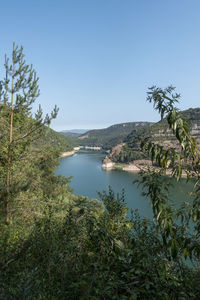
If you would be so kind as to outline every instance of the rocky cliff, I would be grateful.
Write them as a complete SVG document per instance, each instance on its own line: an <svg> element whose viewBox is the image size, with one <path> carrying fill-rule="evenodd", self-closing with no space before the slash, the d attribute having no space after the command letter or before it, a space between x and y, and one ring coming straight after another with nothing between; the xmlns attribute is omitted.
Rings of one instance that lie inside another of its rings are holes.
<svg viewBox="0 0 200 300"><path fill-rule="evenodd" d="M142 138L149 137L153 142L158 143L164 146L164 148L174 147L178 147L176 140L172 133L168 128L167 122L165 119L163 120L152 125L152 126L135 129L124 139L124 143L113 147L109 155L109 159L114 162L121 163L130 163L136 161L134 160L148 159L145 154L141 152L140 147L140 142ZM196 139L199 146L200 144L200 108L191 109L186 110L181 112L181 116L188 121L190 127L191 133Z"/></svg>

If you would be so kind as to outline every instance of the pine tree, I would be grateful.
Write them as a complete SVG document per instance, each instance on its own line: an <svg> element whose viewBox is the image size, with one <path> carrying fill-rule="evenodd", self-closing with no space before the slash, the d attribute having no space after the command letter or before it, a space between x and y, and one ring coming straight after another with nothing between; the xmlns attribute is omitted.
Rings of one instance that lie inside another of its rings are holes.
<svg viewBox="0 0 200 300"><path fill-rule="evenodd" d="M9 63L9 59L5 54L5 61L4 65L5 69L5 78L0 81L0 123L1 127L0 137L1 151L0 155L1 187L1 200L4 204L5 219L5 223L9 224L9 204L11 200L20 189L20 185L15 182L12 185L12 178L17 167L23 159L23 158L33 141L39 137L44 129L44 125L49 125L52 119L54 119L57 115L58 109L56 105L50 116L47 114L44 119L41 107L40 105L34 119L31 111L32 105L40 94L38 83L39 78L38 78L32 65L27 65L24 56L22 47L18 47L13 44L11 63Z"/></svg>

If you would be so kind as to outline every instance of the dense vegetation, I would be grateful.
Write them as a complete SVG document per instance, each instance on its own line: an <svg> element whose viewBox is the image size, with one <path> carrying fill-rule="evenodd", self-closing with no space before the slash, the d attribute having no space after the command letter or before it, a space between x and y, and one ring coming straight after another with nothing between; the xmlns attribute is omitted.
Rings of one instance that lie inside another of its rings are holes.
<svg viewBox="0 0 200 300"><path fill-rule="evenodd" d="M0 176L0 198L1 202L0 221L0 299L139 299L200 299L199 274L196 263L200 255L199 236L199 158L195 142L191 137L185 124L173 108L173 101L166 107L162 101L166 97L161 97L159 104L163 109L169 124L182 147L181 157L174 151L167 152L148 141L143 142L144 151L152 152L152 159L161 164L162 172L156 174L152 169L141 175L141 181L145 188L144 192L151 198L154 215L154 223L140 218L136 210L128 219L124 193L117 195L111 190L99 194L102 202L74 195L68 185L70 179L55 175L54 171L58 163L60 151L64 148L62 143L55 143L55 137L49 141L48 135L43 136L48 130L44 125L50 123L50 118L42 119L41 111L35 118L25 109L29 106L32 95L31 80L35 77L23 77L24 61L19 61L18 75L22 74L20 81L16 81L15 72L11 67L11 81L18 88L21 83L27 84L26 89L18 89L17 95L14 99L14 87L11 88L11 101L7 95L10 82L2 80L0 86L0 122L7 127L1 127ZM177 162L172 173L178 180L181 175L181 164L184 157L188 158L188 180L192 177L195 181L194 200L187 209L174 210L167 203L168 180L160 175L164 173L171 159ZM22 52L14 47L12 59L15 65ZM188 232L188 222L192 219L194 223L194 233ZM195 267L188 267L184 262L188 256ZM152 99L156 99L159 90L153 90ZM12 139L10 137L10 128L14 129ZM9 172L9 183L6 179ZM177 224L177 217L181 219Z"/></svg>
<svg viewBox="0 0 200 300"><path fill-rule="evenodd" d="M123 142L127 135L133 131L134 129L136 130L143 127L147 127L151 125L153 123L147 122L127 122L129 123L116 124L104 129L92 130L89 131L82 135L78 137L77 142L79 145L84 146L97 146L101 147L106 150L110 149L114 146L122 142Z"/></svg>

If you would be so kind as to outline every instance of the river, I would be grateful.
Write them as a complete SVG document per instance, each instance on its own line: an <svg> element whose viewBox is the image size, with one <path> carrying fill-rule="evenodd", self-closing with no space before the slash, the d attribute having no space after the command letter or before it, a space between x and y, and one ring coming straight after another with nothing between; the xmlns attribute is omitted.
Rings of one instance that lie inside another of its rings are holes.
<svg viewBox="0 0 200 300"><path fill-rule="evenodd" d="M68 177L73 176L71 180L70 186L74 189L74 193L90 197L99 199L97 192L101 192L108 189L109 184L115 192L120 193L125 188L126 202L128 209L138 209L140 214L145 217L152 218L152 213L150 201L143 196L142 195L141 187L138 188L138 186L132 182L138 178L138 174L117 170L106 171L101 168L103 158L105 157L105 154L99 151L85 150L81 150L72 156L61 158L59 167L56 171L56 174L60 174ZM187 200L187 197L190 187L183 178L178 184L174 181L175 185L171 192L172 200L175 206Z"/></svg>

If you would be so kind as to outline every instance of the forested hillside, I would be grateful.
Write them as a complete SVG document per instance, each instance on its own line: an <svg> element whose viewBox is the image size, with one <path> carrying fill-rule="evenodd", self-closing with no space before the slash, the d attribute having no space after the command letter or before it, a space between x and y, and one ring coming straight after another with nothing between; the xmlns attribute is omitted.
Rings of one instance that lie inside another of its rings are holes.
<svg viewBox="0 0 200 300"><path fill-rule="evenodd" d="M81 134L80 133L70 132L58 132L64 136L68 137L72 139L77 139Z"/></svg>
<svg viewBox="0 0 200 300"><path fill-rule="evenodd" d="M148 159L147 155L142 152L140 147L140 143L142 139L150 137L153 142L162 144L165 148L174 147L179 147L176 139L172 133L172 131L168 128L168 124L166 119L161 120L161 121L154 124L150 127L139 128L138 130L133 130L124 140L124 145L120 148L120 152L117 152L115 148L111 151L111 153L109 157L112 161L117 162L126 163L131 162L135 160ZM187 120L191 131L192 136L193 136L197 139L197 143L200 144L200 108L193 108L180 112L181 117Z"/></svg>
<svg viewBox="0 0 200 300"><path fill-rule="evenodd" d="M41 147L43 144L44 146L51 145L54 149L58 148L61 152L69 151L73 150L73 148L75 144L73 140L69 137L55 131L48 127L47 126L44 130L44 135L35 142L35 147Z"/></svg>
<svg viewBox="0 0 200 300"><path fill-rule="evenodd" d="M154 123L148 122L127 122L129 123L124 123L113 125L107 128L103 129L93 130L89 131L82 135L78 137L77 142L79 145L84 146L97 146L107 150L120 143L123 142L124 138L129 134L135 129L136 130L139 128L148 127L152 125Z"/></svg>

